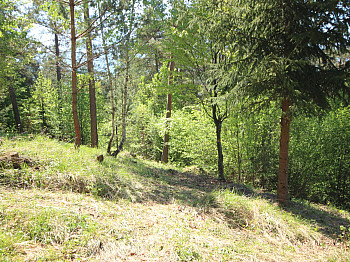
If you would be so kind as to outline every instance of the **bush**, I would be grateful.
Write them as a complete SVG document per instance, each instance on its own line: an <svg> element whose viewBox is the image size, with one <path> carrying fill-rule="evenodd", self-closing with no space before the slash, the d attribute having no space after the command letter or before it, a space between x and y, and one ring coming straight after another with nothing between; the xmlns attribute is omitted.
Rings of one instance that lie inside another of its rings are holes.
<svg viewBox="0 0 350 262"><path fill-rule="evenodd" d="M325 203L329 202L345 208L350 208L350 178L349 174L350 170L350 108L348 107L331 112L322 119L312 118L299 119L295 121L295 125L292 132L290 159L290 187L292 195L297 197L309 199L313 201Z"/></svg>

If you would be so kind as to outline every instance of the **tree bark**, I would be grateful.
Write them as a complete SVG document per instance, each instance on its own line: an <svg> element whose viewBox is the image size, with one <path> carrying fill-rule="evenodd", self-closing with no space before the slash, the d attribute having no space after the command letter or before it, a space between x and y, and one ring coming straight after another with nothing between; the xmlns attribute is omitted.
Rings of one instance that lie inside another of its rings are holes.
<svg viewBox="0 0 350 262"><path fill-rule="evenodd" d="M219 179L223 181L225 181L224 173L223 156L222 145L221 136L222 126L222 122L221 120L217 120L215 121L216 129L217 144L218 160L218 169Z"/></svg>
<svg viewBox="0 0 350 262"><path fill-rule="evenodd" d="M213 118L216 128L217 148L218 158L217 162L218 166L218 176L220 180L225 181L224 172L223 158L222 143L221 138L222 124L223 120L219 117L217 115L217 105L215 104L212 105L212 110Z"/></svg>
<svg viewBox="0 0 350 262"><path fill-rule="evenodd" d="M277 200L280 205L288 205L289 201L288 184L288 149L289 145L290 127L291 117L289 108L290 106L290 102L289 98L282 98L282 106L281 129L280 143L279 162L278 184L277 193Z"/></svg>
<svg viewBox="0 0 350 262"><path fill-rule="evenodd" d="M240 149L239 134L239 127L237 123L236 139L237 141L237 153L238 169L238 183L241 183L241 153Z"/></svg>
<svg viewBox="0 0 350 262"><path fill-rule="evenodd" d="M168 94L167 97L166 117L166 123L163 148L161 159L161 162L164 163L168 163L169 147L169 138L170 140L169 132L169 120L171 117L172 98L172 94ZM172 85L173 81L173 77L172 72L174 71L175 67L175 62L173 61L171 61L169 65L170 74L168 84L169 86Z"/></svg>
<svg viewBox="0 0 350 262"><path fill-rule="evenodd" d="M75 22L75 15L74 11L75 7L75 1L73 0L69 0L70 10L70 14L71 34L71 55L72 77L72 111L74 124L75 134L75 148L79 147L81 144L81 130L79 124L79 120L77 106L77 76L76 55L76 43Z"/></svg>
<svg viewBox="0 0 350 262"><path fill-rule="evenodd" d="M95 90L94 69L93 61L92 46L91 34L89 32L87 35L86 41L87 57L88 61L87 65L88 67L89 81L89 91L90 113L90 117L91 137L91 147L98 147L98 142L97 121L96 99ZM88 3L86 3L85 10L85 21L86 19L88 25L90 24L89 11Z"/></svg>
<svg viewBox="0 0 350 262"><path fill-rule="evenodd" d="M262 173L260 179L260 186L263 188L265 188L266 184L266 175L267 171L266 160L266 151L265 140L267 136L267 135L264 131L261 144L262 150L261 148L262 154Z"/></svg>
<svg viewBox="0 0 350 262"><path fill-rule="evenodd" d="M223 181L225 181L223 159L222 143L221 138L222 124L225 119L226 119L227 115L227 107L224 113L220 112L220 108L218 104L217 105L217 101L213 100L211 105L212 109L212 114L211 118L212 118L216 127L217 149L218 157L217 161L218 165L218 178ZM215 99L218 97L218 88L217 79L213 79L212 86L213 84L213 86L210 92L211 97ZM213 53L213 63L215 64L219 64L220 62L219 63L220 58L218 52Z"/></svg>
<svg viewBox="0 0 350 262"><path fill-rule="evenodd" d="M12 79L9 79L9 92L13 109L15 120L17 130L19 133L23 133L23 126L22 126L19 112L18 105L16 97L14 88L13 87Z"/></svg>

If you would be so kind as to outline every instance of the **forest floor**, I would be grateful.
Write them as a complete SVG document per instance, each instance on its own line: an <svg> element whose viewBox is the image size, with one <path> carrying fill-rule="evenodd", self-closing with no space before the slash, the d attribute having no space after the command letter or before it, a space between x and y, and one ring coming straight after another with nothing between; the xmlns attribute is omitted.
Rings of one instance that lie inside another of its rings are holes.
<svg viewBox="0 0 350 262"><path fill-rule="evenodd" d="M243 185L221 182L196 167L183 169L137 158L125 153L116 158L105 156L103 162L98 162L95 157L104 151L82 146L76 151L72 145L39 136L0 138L0 261L350 261L349 243L350 213L333 207L294 200L288 208L279 208L273 194L261 192Z"/></svg>

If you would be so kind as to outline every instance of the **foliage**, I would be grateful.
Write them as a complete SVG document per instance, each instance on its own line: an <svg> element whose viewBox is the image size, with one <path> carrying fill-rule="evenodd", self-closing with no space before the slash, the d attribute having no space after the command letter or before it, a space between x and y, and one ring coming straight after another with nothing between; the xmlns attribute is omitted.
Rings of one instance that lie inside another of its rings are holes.
<svg viewBox="0 0 350 262"><path fill-rule="evenodd" d="M211 171L214 171L216 151L214 125L204 113L200 106L190 106L174 112L171 122L170 137L171 135L170 147L171 149L170 158L172 162L184 166L196 165Z"/></svg>
<svg viewBox="0 0 350 262"><path fill-rule="evenodd" d="M160 160L162 149L161 124L158 117L154 114L143 104L140 104L134 109L132 118L133 126L132 130L130 132L130 136L128 139L130 146L130 152L143 156L147 159Z"/></svg>
<svg viewBox="0 0 350 262"><path fill-rule="evenodd" d="M349 124L347 120L350 115L349 107L341 109L335 110L322 118L315 118L297 119L301 122L297 124L292 134L294 141L291 146L291 186L293 194L297 197L309 199L313 201L325 203L333 203L339 206L349 209L350 205L349 200L349 178L348 174L350 169L349 148L350 148L349 139Z"/></svg>
<svg viewBox="0 0 350 262"><path fill-rule="evenodd" d="M348 132L349 106L349 3L345 1L254 1L215 0L187 1L101 1L91 3L91 21L95 21L92 33L95 59L98 125L100 147L104 148L111 134L110 105L110 82L106 81L105 61L99 58L105 50L110 61L111 77L115 92L116 144L120 143L123 109L126 108L127 139L124 148L133 154L154 160L160 160L165 124L166 94L173 93L173 107L170 130L170 160L172 165L180 167L195 166L201 172L215 173L218 158L215 118L222 129L221 139L225 177L230 181L244 183L274 192L277 183L280 109L281 99L288 97L291 101L290 113L291 125L289 168L291 196L316 202L329 203L349 209L349 137ZM22 1L0 0L0 133L12 136L16 129L8 87L14 88L24 129L29 134L44 133L65 142L75 138L72 122L72 102L68 38L64 38L70 26L67 19L68 6L56 1L36 1L20 6ZM78 4L76 11L78 38L78 111L83 144L89 144L90 128L88 78L84 64L85 54L84 38L88 31L82 13L82 6ZM88 168L79 169L78 165L72 165L71 171L52 188L62 187L113 197L117 194L128 196L133 190L111 177L103 183L92 175ZM32 22L49 27L48 34L58 34L60 56L52 53L54 41L40 53L35 51L40 45L27 35ZM12 184L31 185L41 181L41 186L51 188L41 171L30 177L26 172L6 173L4 179ZM196 248L188 247L179 242L178 258L196 259ZM106 50L103 49L99 21L103 24ZM124 91L127 68L128 68L128 88L126 101ZM59 64L63 76L58 84L56 69ZM168 65L170 60L175 62L175 72L169 72ZM59 163L57 169L61 171L70 163ZM81 181L81 187L74 189L72 181ZM82 175L72 176L75 167ZM170 73L173 77L173 85L168 85ZM130 59L125 59L127 48ZM126 49L126 39L131 39Z"/></svg>
<svg viewBox="0 0 350 262"><path fill-rule="evenodd" d="M35 43L28 35L30 24L23 9L20 8L20 1L1 0L0 3L0 85L0 94L1 116L0 131L6 132L15 130L16 126L15 119L11 110L12 108L9 89L12 88L17 101L17 108L21 111L23 103L23 100L30 96L29 87L32 84L36 74L38 67L36 63L33 59L36 48Z"/></svg>
<svg viewBox="0 0 350 262"><path fill-rule="evenodd" d="M223 136L224 140L224 150L226 157L225 165L228 169L226 176L231 180L242 182L267 189L271 191L275 190L276 180L276 172L278 168L278 142L279 138L278 107L275 103L271 103L269 108L261 109L259 105L254 106L248 102L236 106L236 113L230 116L224 126ZM247 107L249 104L249 110Z"/></svg>

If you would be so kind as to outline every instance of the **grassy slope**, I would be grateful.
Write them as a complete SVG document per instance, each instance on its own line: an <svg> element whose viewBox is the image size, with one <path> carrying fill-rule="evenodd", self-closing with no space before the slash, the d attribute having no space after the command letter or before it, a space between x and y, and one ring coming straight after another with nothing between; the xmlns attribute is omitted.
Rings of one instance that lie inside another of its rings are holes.
<svg viewBox="0 0 350 262"><path fill-rule="evenodd" d="M153 162L141 160L124 154L117 158L108 157L100 164L95 157L103 151L84 147L74 151L73 145L50 140L43 137L0 139L0 155L10 151L15 151L33 161L19 169L0 169L0 261L186 261L350 261L348 245L350 213L326 206L295 202L286 210L279 209L270 194L259 194L243 186L224 184L207 175L196 172L184 172Z"/></svg>

